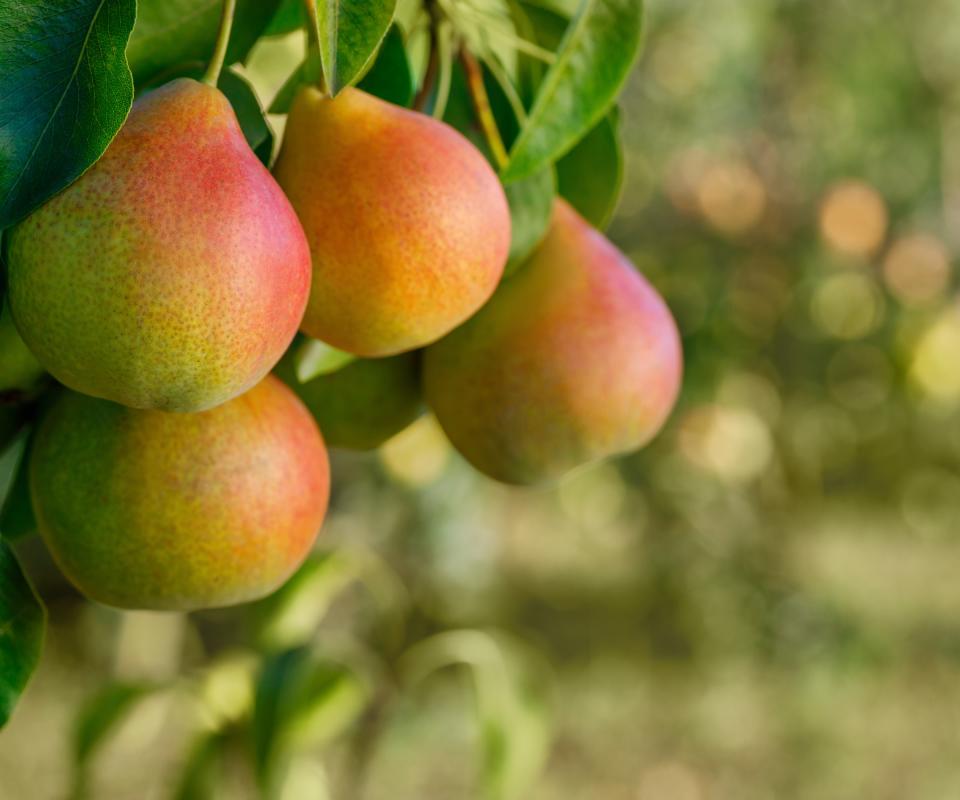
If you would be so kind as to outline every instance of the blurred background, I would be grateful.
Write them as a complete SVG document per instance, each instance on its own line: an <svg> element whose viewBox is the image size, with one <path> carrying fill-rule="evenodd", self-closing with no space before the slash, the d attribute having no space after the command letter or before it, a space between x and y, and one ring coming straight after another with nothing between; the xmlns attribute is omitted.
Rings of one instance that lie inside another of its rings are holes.
<svg viewBox="0 0 960 800"><path fill-rule="evenodd" d="M960 15L953 0L648 0L646 47L621 104L627 154L623 197L609 235L665 295L685 336L686 378L680 405L656 443L634 456L579 473L554 490L532 492L503 488L475 474L450 450L429 416L372 455L334 454L334 502L319 556L282 596L252 608L182 617L116 612L82 602L58 578L35 540L19 546L49 605L50 626L41 668L0 739L0 799L59 798L73 785L92 798L158 798L219 762L220 794L183 796L253 797L244 746L261 758L279 736L288 764L282 796L413 800L475 797L483 785L529 786L519 795L534 800L952 800L960 795L960 317L954 264L960 241ZM300 40L257 49L247 68L266 104L296 62ZM300 657L345 665L304 695L290 695ZM259 735L211 760L202 748L224 740L255 706ZM306 630L313 645L308 655L262 656ZM285 706L310 712L283 728Z"/></svg>

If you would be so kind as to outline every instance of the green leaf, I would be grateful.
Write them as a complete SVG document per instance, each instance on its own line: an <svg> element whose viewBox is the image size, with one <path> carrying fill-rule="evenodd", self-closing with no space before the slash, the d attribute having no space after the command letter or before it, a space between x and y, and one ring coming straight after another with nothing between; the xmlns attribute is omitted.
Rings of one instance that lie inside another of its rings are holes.
<svg viewBox="0 0 960 800"><path fill-rule="evenodd" d="M397 105L409 107L413 99L415 90L413 76L402 34L398 26L393 25L384 40L372 66L356 86L360 89ZM288 113L298 89L307 81L305 64L300 64L284 83L272 102L269 111L274 114Z"/></svg>
<svg viewBox="0 0 960 800"><path fill-rule="evenodd" d="M221 732L203 735L194 743L186 760L173 796L175 800L210 800L216 796L216 790L219 782L224 746L227 740Z"/></svg>
<svg viewBox="0 0 960 800"><path fill-rule="evenodd" d="M96 751L103 742L127 716L135 704L155 691L157 686L145 683L131 683L117 682L106 686L90 698L81 708L74 722L72 741L74 773L71 800L86 800L90 795L89 785L92 761Z"/></svg>
<svg viewBox="0 0 960 800"><path fill-rule="evenodd" d="M510 275L527 259L543 238L550 222L556 189L553 169L548 167L524 179L508 184L504 187L510 209L512 230L509 256L504 275Z"/></svg>
<svg viewBox="0 0 960 800"><path fill-rule="evenodd" d="M414 80L402 33L398 25L393 24L382 43L376 59L370 69L358 84L359 88L382 99L400 106L409 107L413 99L415 91Z"/></svg>
<svg viewBox="0 0 960 800"><path fill-rule="evenodd" d="M285 35L303 26L305 19L303 4L302 0L281 0L279 7L264 32L263 36Z"/></svg>
<svg viewBox="0 0 960 800"><path fill-rule="evenodd" d="M602 231L607 227L612 217L621 193L623 174L623 155L619 132L619 114L611 113L605 117L565 156L556 164L559 192L593 225Z"/></svg>
<svg viewBox="0 0 960 800"><path fill-rule="evenodd" d="M21 430L16 438L0 457L0 534L9 541L18 538L35 530L36 524L31 501L29 485L28 455L30 448L32 431L26 428Z"/></svg>
<svg viewBox="0 0 960 800"><path fill-rule="evenodd" d="M556 59L543 79L527 121L510 151L510 160L503 173L504 181L511 181L526 177L561 157L598 122L614 102L639 52L642 21L642 3L638 0L584 0L580 12L570 25L560 45Z"/></svg>
<svg viewBox="0 0 960 800"><path fill-rule="evenodd" d="M144 698L156 688L150 684L136 683L115 683L105 687L86 702L75 721L72 740L74 762L78 770L82 771L97 747L134 706L136 702Z"/></svg>
<svg viewBox="0 0 960 800"><path fill-rule="evenodd" d="M319 340L311 339L305 339L294 354L294 362L297 379L302 383L306 383L316 377L334 372L345 366L356 359L354 355L337 349Z"/></svg>
<svg viewBox="0 0 960 800"><path fill-rule="evenodd" d="M39 660L43 639L45 623L45 612L32 587L23 573L9 544L0 539L0 727L6 724L19 697L23 691Z"/></svg>
<svg viewBox="0 0 960 800"><path fill-rule="evenodd" d="M477 719L481 734L482 753L481 768L481 796L493 800L518 800L527 796L546 758L550 736L545 689L549 684L549 676L539 658L519 643L505 637L478 630L455 630L435 635L416 644L401 659L401 674L408 685L418 682L440 669L460 665L468 668L474 683Z"/></svg>
<svg viewBox="0 0 960 800"><path fill-rule="evenodd" d="M0 0L0 183L0 230L18 221L75 180L101 156L125 120L133 99L133 83L123 54L135 18L135 0L76 0L67 4L61 0Z"/></svg>
<svg viewBox="0 0 960 800"><path fill-rule="evenodd" d="M222 0L139 0L136 24L131 35L127 55L134 78L138 84L177 64L196 61L207 62L213 51L218 31ZM279 0L238 0L225 63L229 65L243 60L272 19L279 5Z"/></svg>
<svg viewBox="0 0 960 800"><path fill-rule="evenodd" d="M355 83L363 73L364 69L372 60L392 21L397 0L320 0L318 10L321 57L325 79L332 96L336 96L342 89Z"/></svg>
<svg viewBox="0 0 960 800"><path fill-rule="evenodd" d="M284 768L284 762L296 748L316 747L335 737L358 716L367 701L369 692L365 683L347 667L320 659L308 646L282 651L266 661L256 689L253 718L254 757L257 776L264 793L269 796Z"/></svg>

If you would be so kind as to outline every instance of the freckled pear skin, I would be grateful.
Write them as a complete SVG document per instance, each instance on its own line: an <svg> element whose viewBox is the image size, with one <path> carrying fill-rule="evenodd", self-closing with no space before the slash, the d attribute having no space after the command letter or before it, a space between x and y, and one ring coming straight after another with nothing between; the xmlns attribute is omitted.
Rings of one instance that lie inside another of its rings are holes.
<svg viewBox="0 0 960 800"><path fill-rule="evenodd" d="M309 292L310 252L295 213L276 182L248 147L228 101L218 90L189 79L178 79L142 97L101 159L81 178L11 230L9 244L9 294L14 320L24 340L46 369L69 388L137 408L195 411L216 406L256 384L279 360L298 328Z"/></svg>
<svg viewBox="0 0 960 800"><path fill-rule="evenodd" d="M359 359L332 373L320 376L302 384L296 378L292 364L285 359L276 372L298 395L314 416L329 446L357 450L370 450L378 447L414 422L424 411L420 385L419 354L406 353L392 357L376 359Z"/></svg>
<svg viewBox="0 0 960 800"><path fill-rule="evenodd" d="M32 451L30 481L40 532L61 570L85 595L107 605L136 609L183 610L225 606L257 599L279 587L305 559L319 531L327 508L330 469L324 444L310 413L282 382L270 375L252 390L212 410L191 414L137 410L72 392L63 392L41 425Z"/></svg>
<svg viewBox="0 0 960 800"><path fill-rule="evenodd" d="M579 465L641 447L658 432L673 406L681 384L682 354L676 325L664 301L616 248L563 201L557 201L549 233L531 259L503 284L491 301L464 325L424 352L423 373L425 397L453 444L478 470L502 482L527 485L551 482Z"/></svg>
<svg viewBox="0 0 960 800"><path fill-rule="evenodd" d="M505 196L497 177L478 150L455 129L425 115L404 109L350 87L332 100L313 87L303 87L292 104L274 174L295 207L308 238L313 259L313 285L301 330L342 350L366 357L388 356L420 347L440 338L476 311L492 294L502 274L510 244L510 218Z"/></svg>

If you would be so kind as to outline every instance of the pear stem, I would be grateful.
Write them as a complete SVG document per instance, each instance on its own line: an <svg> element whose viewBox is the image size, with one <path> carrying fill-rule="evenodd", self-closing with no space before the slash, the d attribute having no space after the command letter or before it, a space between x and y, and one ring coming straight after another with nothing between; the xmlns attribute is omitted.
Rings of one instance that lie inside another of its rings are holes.
<svg viewBox="0 0 960 800"><path fill-rule="evenodd" d="M309 82L315 83L323 93L327 94L327 88L323 70L319 20L317 8L317 0L302 0L306 16L305 28L307 37L307 53L305 63L305 76Z"/></svg>
<svg viewBox="0 0 960 800"><path fill-rule="evenodd" d="M509 157L491 108L489 98L484 85L482 72L479 62L465 47L461 47L459 57L465 72L468 88L474 108L475 113L497 167L502 170L508 163Z"/></svg>
<svg viewBox="0 0 960 800"><path fill-rule="evenodd" d="M223 0L219 30L214 51L202 80L208 85L216 87L225 59L233 22L236 0Z"/></svg>

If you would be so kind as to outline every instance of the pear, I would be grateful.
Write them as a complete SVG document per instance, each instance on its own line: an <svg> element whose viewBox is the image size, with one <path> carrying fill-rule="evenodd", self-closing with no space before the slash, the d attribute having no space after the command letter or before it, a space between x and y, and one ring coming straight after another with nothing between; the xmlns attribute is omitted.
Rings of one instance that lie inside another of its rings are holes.
<svg viewBox="0 0 960 800"><path fill-rule="evenodd" d="M529 261L510 277L481 311L447 337L425 350L423 366L424 396L452 443L477 469L495 479L512 484L535 484L553 481L579 465L641 447L659 431L677 398L682 370L682 355L677 327L664 301L618 250L563 201L556 202L548 234Z"/></svg>
<svg viewBox="0 0 960 800"><path fill-rule="evenodd" d="M300 89L292 104L274 173L298 213L308 239L313 260L313 284L301 330L313 337L358 356L377 357L408 351L437 340L475 312L492 294L503 272L510 244L510 218L506 199L498 179L480 152L454 128L427 116L388 103L351 87L332 99L310 85Z"/></svg>
<svg viewBox="0 0 960 800"><path fill-rule="evenodd" d="M328 446L357 450L368 450L376 448L407 427L423 413L424 407L421 394L418 353L407 353L387 358L355 360L334 372L318 376L302 384L296 377L291 359L283 359L276 372L298 395L314 416Z"/></svg>
<svg viewBox="0 0 960 800"><path fill-rule="evenodd" d="M44 367L69 388L137 408L191 412L215 406L254 386L278 361L297 330L309 292L309 249L295 213L274 180L248 147L230 104L219 90L189 79L178 79L141 97L101 159L78 180L12 229L8 250L10 307L20 335Z"/></svg>
<svg viewBox="0 0 960 800"><path fill-rule="evenodd" d="M310 413L282 382L270 375L250 391L211 410L190 414L134 409L69 391L58 398L39 428L31 454L30 485L39 530L59 567L83 594L102 603L123 608L185 610L229 605L259 598L279 587L303 561L320 530L328 501L329 471L325 446Z"/></svg>

